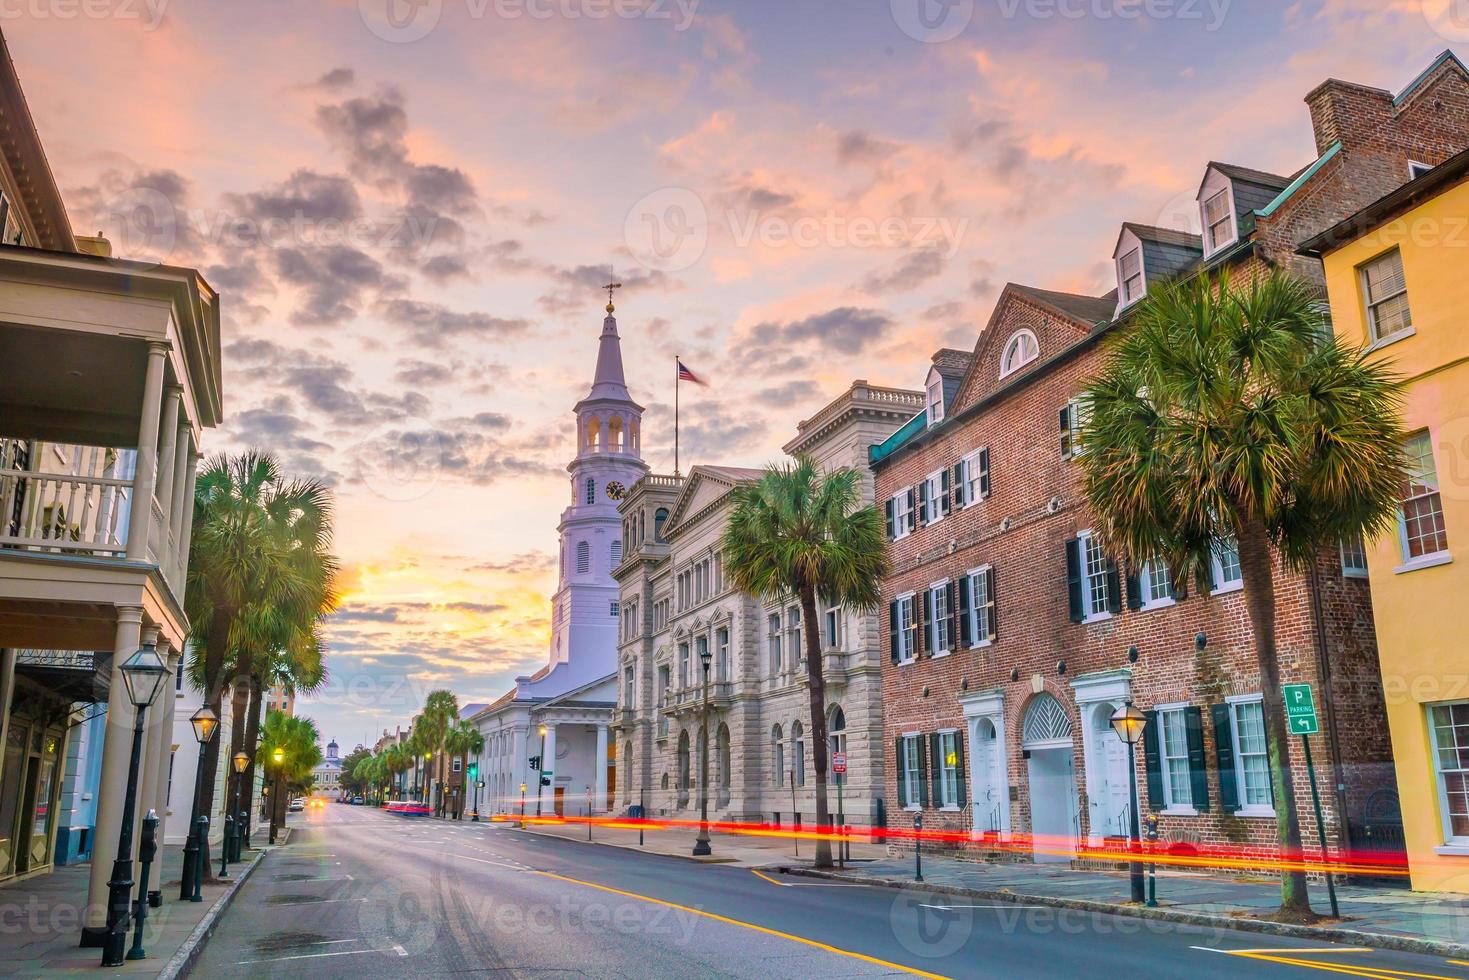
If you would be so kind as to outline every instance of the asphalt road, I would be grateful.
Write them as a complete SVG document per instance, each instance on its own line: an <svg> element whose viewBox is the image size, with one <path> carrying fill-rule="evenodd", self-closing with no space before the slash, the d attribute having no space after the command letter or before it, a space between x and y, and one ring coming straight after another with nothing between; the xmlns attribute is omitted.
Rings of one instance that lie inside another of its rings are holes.
<svg viewBox="0 0 1469 980"><path fill-rule="evenodd" d="M983 904L922 892L827 884L522 833L505 824L477 824L391 817L371 809L332 804L294 816L292 842L270 854L244 887L194 970L199 977L364 977L494 973L515 976L815 978L892 975L959 977L1291 977L1306 980L1324 973L1375 978L1469 978L1469 965L1436 958L1178 926L1125 917L1047 909Z"/></svg>

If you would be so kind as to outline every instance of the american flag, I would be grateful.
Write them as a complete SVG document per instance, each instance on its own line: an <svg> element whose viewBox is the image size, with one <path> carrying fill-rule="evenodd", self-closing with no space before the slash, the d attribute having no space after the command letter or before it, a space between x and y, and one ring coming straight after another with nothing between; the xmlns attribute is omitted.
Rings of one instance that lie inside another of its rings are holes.
<svg viewBox="0 0 1469 980"><path fill-rule="evenodd" d="M677 360L678 376L678 380L692 382L704 386L708 386L708 382L688 368L681 360Z"/></svg>

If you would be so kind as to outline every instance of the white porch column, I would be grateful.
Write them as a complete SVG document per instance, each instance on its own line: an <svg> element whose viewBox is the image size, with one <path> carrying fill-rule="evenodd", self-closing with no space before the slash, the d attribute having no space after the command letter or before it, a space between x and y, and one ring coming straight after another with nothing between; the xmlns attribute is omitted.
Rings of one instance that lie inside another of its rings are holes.
<svg viewBox="0 0 1469 980"><path fill-rule="evenodd" d="M141 607L117 607L117 620L102 760L97 799L96 827L83 932L84 945L95 945L87 938L95 938L99 946L106 919L107 885L117 853L129 768L134 709L129 700L120 668L123 662L138 649L143 611Z"/></svg>
<svg viewBox="0 0 1469 980"><path fill-rule="evenodd" d="M546 734L542 741L543 747L541 751L541 772L549 770L554 772L556 755L556 725L551 723L545 724ZM538 786L538 812L541 816L554 814L554 774L550 786ZM536 779L537 785L540 781L538 773L533 772L532 777Z"/></svg>
<svg viewBox="0 0 1469 980"><path fill-rule="evenodd" d="M156 483L156 493L165 521L170 518L175 487L175 458L178 447L178 425L183 388L177 384L170 384L165 387L160 426L160 447ZM177 530L171 523L168 530Z"/></svg>
<svg viewBox="0 0 1469 980"><path fill-rule="evenodd" d="M604 812L608 809L607 796L608 791L607 776L608 736L608 726L604 724L599 724L596 729L596 751L594 763L595 769L595 789L594 812Z"/></svg>
<svg viewBox="0 0 1469 980"><path fill-rule="evenodd" d="M179 567L183 572L187 572L194 509L193 504L201 455L196 447L191 446L187 454L186 467L181 495L175 502L175 512L178 516L175 521L175 526L179 528L178 542L179 552Z"/></svg>
<svg viewBox="0 0 1469 980"><path fill-rule="evenodd" d="M173 753L173 735L176 705L179 698L173 678L179 668L183 651L170 650L167 660L172 673L170 681L149 713L158 713L159 721L160 742L155 759L159 772L154 793L148 805L155 809L159 818L158 837L160 844L164 841L167 818L171 761Z"/></svg>
<svg viewBox="0 0 1469 980"><path fill-rule="evenodd" d="M167 706L172 700L172 684L168 684L145 714L145 733L141 760L137 803L135 814L135 836L141 835L141 820L155 804L160 777L160 757L164 731L162 722ZM159 639L157 627L149 627L143 631L142 640L144 644L150 641L157 643L160 655L166 663L171 663L173 656L167 645L167 641Z"/></svg>
<svg viewBox="0 0 1469 980"><path fill-rule="evenodd" d="M510 754L504 763L505 785L504 789L507 799L500 801L506 812L518 813L521 799L520 783L530 784L526 761L529 755L527 743L527 729L522 726L517 726L511 730L508 747Z"/></svg>
<svg viewBox="0 0 1469 980"><path fill-rule="evenodd" d="M153 516L152 503L158 468L158 440L163 391L164 368L169 347L168 343L155 341L148 344L148 357L138 439L136 471L132 486L126 558L132 561L145 561Z"/></svg>

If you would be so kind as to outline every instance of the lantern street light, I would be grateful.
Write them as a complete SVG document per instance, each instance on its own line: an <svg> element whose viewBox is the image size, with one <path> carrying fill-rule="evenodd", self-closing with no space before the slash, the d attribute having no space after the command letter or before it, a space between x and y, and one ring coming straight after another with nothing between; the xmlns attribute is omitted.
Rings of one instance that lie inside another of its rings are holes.
<svg viewBox="0 0 1469 980"><path fill-rule="evenodd" d="M285 759L285 750L281 747L277 747L273 750L272 757L275 770L273 783L274 787L272 794L271 818L269 842L273 845L276 843L280 820L283 818L283 767Z"/></svg>
<svg viewBox="0 0 1469 980"><path fill-rule="evenodd" d="M241 777L249 763L249 756L241 750L232 757L234 776L232 783L234 793L227 798L228 805L224 823L224 835L221 842L221 862L218 878L228 878L227 869L231 848L238 840L240 828L236 821L236 809L238 805ZM240 859L236 853L236 860Z"/></svg>
<svg viewBox="0 0 1469 980"><path fill-rule="evenodd" d="M132 843L145 714L172 673L153 641L144 644L120 666L129 700L135 708L134 728L127 784L116 855L110 881L102 966L115 967L124 965L128 930L131 918L131 889L133 881Z"/></svg>
<svg viewBox="0 0 1469 980"><path fill-rule="evenodd" d="M712 854L708 818L709 739L708 724L710 670L712 659L712 653L706 641L699 654L703 673L703 686L700 718L701 722L700 823L699 833L692 851L693 856L707 856Z"/></svg>
<svg viewBox="0 0 1469 980"><path fill-rule="evenodd" d="M196 873L208 843L201 838L198 829L203 807L202 800L206 746L214 739L219 727L219 718L208 704L203 704L189 719L198 747L194 788L188 835L185 846L180 896L180 901L193 901L196 880L201 876Z"/></svg>
<svg viewBox="0 0 1469 980"><path fill-rule="evenodd" d="M537 757L538 763L536 776L537 786L537 817L542 815L542 801L545 794L542 787L545 783L544 773L546 766L545 753L546 739L548 732L548 726L542 723L538 729L540 740L540 753Z"/></svg>
<svg viewBox="0 0 1469 980"><path fill-rule="evenodd" d="M1134 851L1130 866L1131 901L1141 904L1145 901L1144 874L1139 856L1141 841L1141 831L1139 813L1140 802L1136 774L1136 744L1142 739L1148 720L1146 715L1135 707L1130 698L1110 716L1110 723L1117 735L1129 748L1130 801L1130 839L1129 850Z"/></svg>

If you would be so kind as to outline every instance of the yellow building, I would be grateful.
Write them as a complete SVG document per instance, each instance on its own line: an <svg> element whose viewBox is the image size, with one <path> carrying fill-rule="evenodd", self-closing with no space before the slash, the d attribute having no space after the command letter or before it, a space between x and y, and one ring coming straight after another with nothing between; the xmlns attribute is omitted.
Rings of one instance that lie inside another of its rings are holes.
<svg viewBox="0 0 1469 980"><path fill-rule="evenodd" d="M1469 152L1431 168L1415 165L1416 179L1304 245L1301 252L1323 258L1335 329L1343 342L1367 346L1410 382L1405 404L1406 453L1410 471L1396 530L1365 546L1412 886L1417 889L1469 893L1469 652L1464 615L1469 603Z"/></svg>

